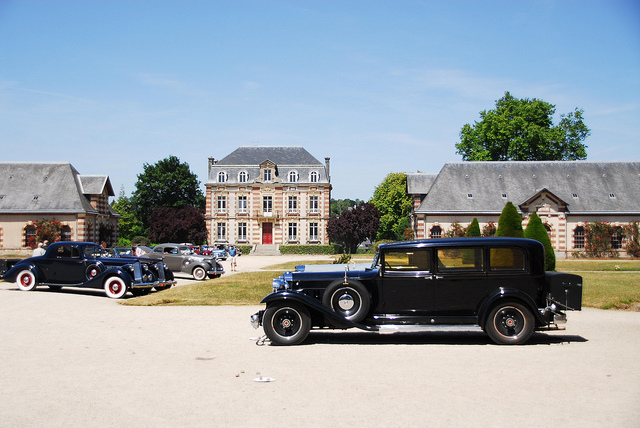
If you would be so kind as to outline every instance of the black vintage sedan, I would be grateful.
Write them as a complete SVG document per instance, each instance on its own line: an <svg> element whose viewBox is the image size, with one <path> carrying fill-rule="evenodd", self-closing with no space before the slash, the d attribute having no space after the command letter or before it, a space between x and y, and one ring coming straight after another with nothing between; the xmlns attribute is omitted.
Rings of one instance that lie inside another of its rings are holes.
<svg viewBox="0 0 640 428"><path fill-rule="evenodd" d="M130 257L108 258L104 249L95 243L85 242L56 242L49 246L44 255L21 260L5 273L3 279L7 281L15 281L20 290L29 291L40 285L45 285L55 290L65 287L103 288L109 298L122 298L128 290L135 295L145 294L154 289L163 290L171 287L175 282L172 272L164 267L164 263L151 259Z"/></svg>
<svg viewBox="0 0 640 428"><path fill-rule="evenodd" d="M381 244L370 266L350 265L300 266L273 281L273 293L262 299L267 308L253 315L251 321L256 328L262 325L266 335L274 344L289 345L302 343L312 328L358 329L380 332L476 329L486 332L493 341L499 344L524 344L536 329L560 329L566 318L565 311L582 309L582 278L578 275L556 272L545 272L544 246L539 242L527 239L509 238L467 238L463 239L441 239Z"/></svg>

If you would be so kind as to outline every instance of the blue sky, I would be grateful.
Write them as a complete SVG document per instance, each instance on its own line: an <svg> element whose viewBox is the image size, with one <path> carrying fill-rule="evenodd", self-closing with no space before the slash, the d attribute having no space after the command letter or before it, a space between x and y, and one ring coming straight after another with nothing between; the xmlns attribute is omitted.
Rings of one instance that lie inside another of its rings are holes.
<svg viewBox="0 0 640 428"><path fill-rule="evenodd" d="M640 160L640 1L407 1L242 1L0 0L0 161L63 161L72 163L82 174L109 174L117 196L122 186L128 196L144 166L173 155L188 163L205 188L208 156L220 159L242 145L302 146L322 162L330 156L334 198L368 199L389 172L438 172L445 162L460 161L455 148L462 125L479 120L480 111L493 108L506 91L519 98L537 98L556 105L556 116L581 108L592 135L586 140L588 160L604 161Z"/></svg>

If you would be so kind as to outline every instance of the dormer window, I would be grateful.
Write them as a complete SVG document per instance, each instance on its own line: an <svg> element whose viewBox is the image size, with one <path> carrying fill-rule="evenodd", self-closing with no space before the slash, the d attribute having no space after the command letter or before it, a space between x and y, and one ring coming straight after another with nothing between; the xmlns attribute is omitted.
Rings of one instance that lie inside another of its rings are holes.
<svg viewBox="0 0 640 428"><path fill-rule="evenodd" d="M238 176L238 180L240 183L244 183L247 182L247 173L245 171L241 171Z"/></svg>
<svg viewBox="0 0 640 428"><path fill-rule="evenodd" d="M270 169L265 169L264 172L264 181L267 182L271 182L272 178L272 170Z"/></svg>
<svg viewBox="0 0 640 428"><path fill-rule="evenodd" d="M614 193L610 193L609 196L609 197L613 199L614 198L616 197Z"/></svg>
<svg viewBox="0 0 640 428"><path fill-rule="evenodd" d="M298 177L298 173L295 171L290 171L289 174L289 179L288 179L290 183L294 183L297 182Z"/></svg>
<svg viewBox="0 0 640 428"><path fill-rule="evenodd" d="M312 171L310 175L310 182L314 183L318 182L318 173L316 171Z"/></svg>
<svg viewBox="0 0 640 428"><path fill-rule="evenodd" d="M218 182L221 183L222 183L226 182L226 178L227 176L225 172L224 171L220 171L218 174Z"/></svg>
<svg viewBox="0 0 640 428"><path fill-rule="evenodd" d="M467 196L468 199L473 199L473 195L472 193L468 193Z"/></svg>

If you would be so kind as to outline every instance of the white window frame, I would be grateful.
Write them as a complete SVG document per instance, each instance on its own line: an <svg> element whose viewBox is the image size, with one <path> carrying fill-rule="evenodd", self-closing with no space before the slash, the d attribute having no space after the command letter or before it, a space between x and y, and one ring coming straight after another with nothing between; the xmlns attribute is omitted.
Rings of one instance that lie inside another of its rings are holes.
<svg viewBox="0 0 640 428"><path fill-rule="evenodd" d="M217 212L220 213L226 213L227 211L226 200L226 196L218 196L217 199Z"/></svg>
<svg viewBox="0 0 640 428"><path fill-rule="evenodd" d="M319 213L319 197L317 196L310 196L309 199L309 213L311 214L315 214Z"/></svg>
<svg viewBox="0 0 640 428"><path fill-rule="evenodd" d="M240 214L246 214L248 211L248 197L243 195L239 196L238 197L238 208L237 212Z"/></svg>

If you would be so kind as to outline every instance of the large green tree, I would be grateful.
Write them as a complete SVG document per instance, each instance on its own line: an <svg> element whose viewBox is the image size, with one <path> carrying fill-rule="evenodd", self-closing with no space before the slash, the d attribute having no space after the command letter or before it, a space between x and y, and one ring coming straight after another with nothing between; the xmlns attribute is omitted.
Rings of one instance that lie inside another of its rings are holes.
<svg viewBox="0 0 640 428"><path fill-rule="evenodd" d="M496 102L496 109L480 112L481 120L475 122L473 126L467 123L463 126L460 133L460 142L456 144L457 153L466 161L507 161L580 160L587 159L586 148L583 142L590 135L590 131L583 121L583 110L576 108L573 112L561 115L559 124L553 125L553 116L555 112L555 105L536 99L519 99L506 92L504 96Z"/></svg>
<svg viewBox="0 0 640 428"><path fill-rule="evenodd" d="M136 216L132 208L131 200L125 196L124 189L121 188L118 199L114 202L112 204L113 209L120 215L118 222L118 232L119 238L123 238L127 240L131 240L136 236L143 234L143 224Z"/></svg>
<svg viewBox="0 0 640 428"><path fill-rule="evenodd" d="M405 231L409 226L408 215L410 214L412 206L412 201L406 190L407 176L403 173L390 173L380 185L375 188L373 197L370 202L373 203L381 214L380 225L377 235L377 240L387 239L396 240L403 240Z"/></svg>
<svg viewBox="0 0 640 428"><path fill-rule="evenodd" d="M181 163L178 157L172 155L152 165L145 163L143 173L139 174L136 188L132 194L131 201L133 209L138 219L142 221L144 228L148 231L150 215L159 207L181 208L187 206L203 209L205 205L205 196L199 187L200 183L196 175L190 169L188 163Z"/></svg>

